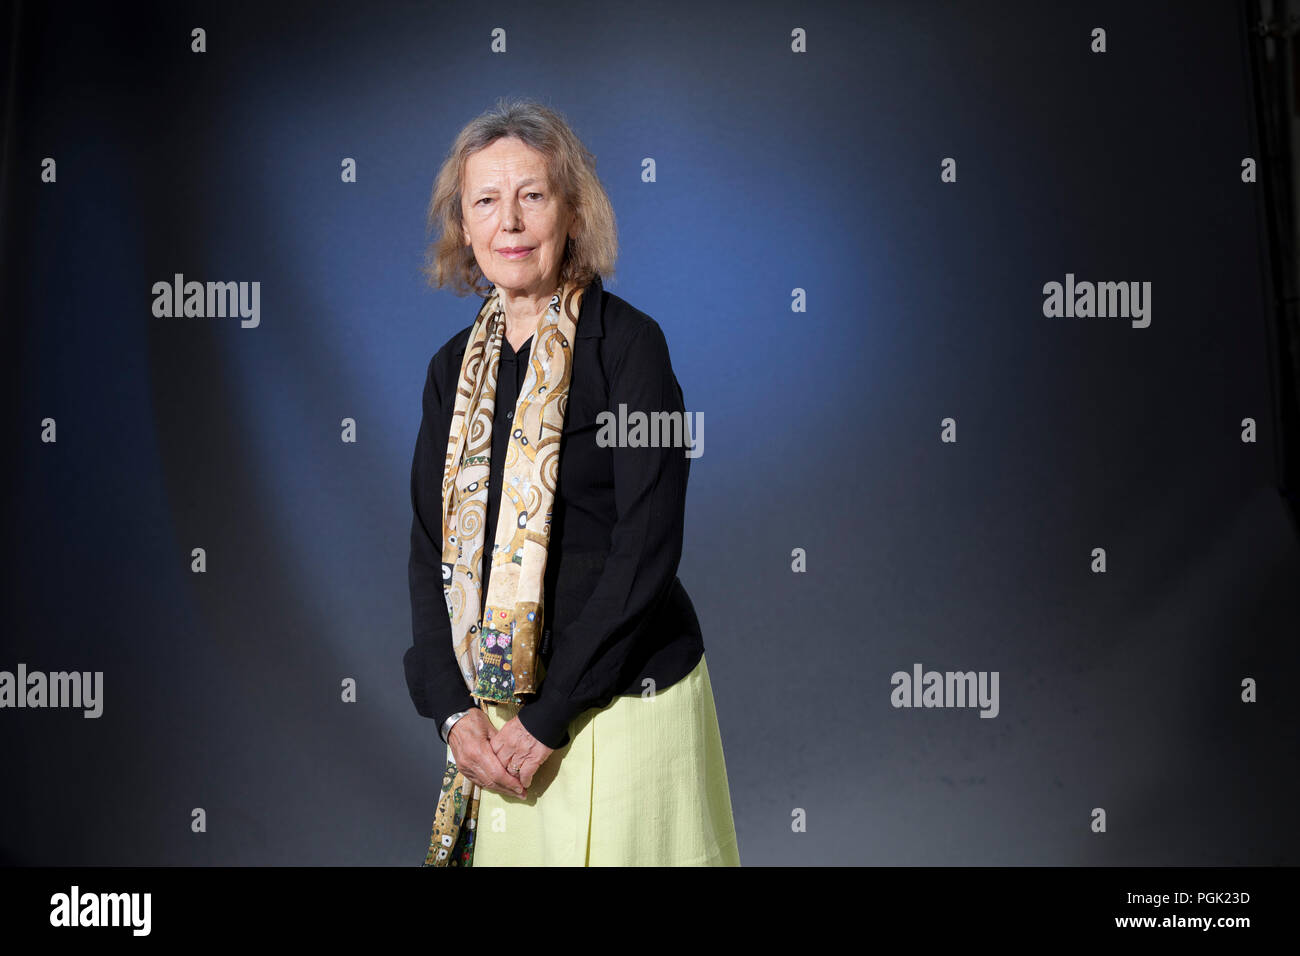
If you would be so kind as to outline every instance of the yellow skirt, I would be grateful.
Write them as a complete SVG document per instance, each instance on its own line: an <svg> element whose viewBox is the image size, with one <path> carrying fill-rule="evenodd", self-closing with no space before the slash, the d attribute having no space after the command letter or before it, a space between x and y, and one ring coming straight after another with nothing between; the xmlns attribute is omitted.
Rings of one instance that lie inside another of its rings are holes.
<svg viewBox="0 0 1300 956"><path fill-rule="evenodd" d="M618 696L604 708L586 710L569 724L570 743L551 754L534 777L525 800L482 789L472 866L740 866L720 732L706 663L703 657L689 675L652 697ZM487 703L489 719L498 730L519 711L519 704Z"/></svg>

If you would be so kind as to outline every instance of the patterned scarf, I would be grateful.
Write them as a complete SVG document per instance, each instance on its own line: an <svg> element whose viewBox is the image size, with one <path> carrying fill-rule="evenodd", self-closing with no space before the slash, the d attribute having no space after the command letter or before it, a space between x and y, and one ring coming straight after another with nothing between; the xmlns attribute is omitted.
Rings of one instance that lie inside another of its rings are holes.
<svg viewBox="0 0 1300 956"><path fill-rule="evenodd" d="M470 694L481 701L524 703L523 695L537 694L545 671L537 650L543 623L543 588L554 496L559 472L559 448L570 384L572 347L584 288L563 283L538 322L507 445L486 604L482 601L480 577L483 566L497 375L505 320L500 291L494 286L472 326L461 367L447 449L442 490L443 585L451 623L453 649ZM481 789L460 773L449 745L425 866L472 866Z"/></svg>

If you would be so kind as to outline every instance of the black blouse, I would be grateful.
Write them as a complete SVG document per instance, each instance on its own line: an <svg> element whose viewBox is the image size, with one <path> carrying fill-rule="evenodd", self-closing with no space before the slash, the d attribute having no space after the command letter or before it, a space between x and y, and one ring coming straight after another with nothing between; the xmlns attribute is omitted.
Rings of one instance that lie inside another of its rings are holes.
<svg viewBox="0 0 1300 956"><path fill-rule="evenodd" d="M528 358L534 336L530 336L517 353L503 334L498 374L498 389L495 407L501 414L494 413L494 423L489 482L489 500L486 523L486 554L482 571L481 592L485 601L490 584L492 545L495 538L500 502L500 491L508 441L512 428L513 414L528 367Z"/></svg>
<svg viewBox="0 0 1300 956"><path fill-rule="evenodd" d="M692 671L704 650L695 608L676 575L682 547L686 487L690 461L683 446L603 447L597 440L600 411L686 412L662 331L656 321L605 290L597 277L584 293L575 339L545 582L545 621L540 653L546 668L539 695L521 706L518 719L533 736L554 750L568 744L568 722L588 708L606 706L616 695L641 693L647 679L662 691ZM440 726L450 714L477 706L466 688L451 647L450 624L442 586L441 543L441 484L457 380L471 325L457 333L432 357L426 378L422 419L412 464L413 515L409 571L414 639L404 658L408 686L417 711ZM514 410L526 372L532 338L516 353L503 335L494 419L482 596L487 594L503 467Z"/></svg>

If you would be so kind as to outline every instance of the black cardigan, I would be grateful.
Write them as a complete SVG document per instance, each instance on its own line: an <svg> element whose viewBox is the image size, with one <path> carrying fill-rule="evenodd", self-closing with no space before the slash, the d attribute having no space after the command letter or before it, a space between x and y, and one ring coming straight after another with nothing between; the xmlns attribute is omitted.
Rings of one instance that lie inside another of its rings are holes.
<svg viewBox="0 0 1300 956"><path fill-rule="evenodd" d="M692 671L705 651L694 606L676 575L682 547L685 497L690 462L683 447L600 447L597 438L600 411L685 411L682 392L672 369L666 339L658 323L604 288L598 276L584 292L576 332L545 583L545 616L541 655L546 668L539 695L523 704L518 717L530 734L554 750L568 744L567 724L586 709L608 705L617 694L641 694L646 678L661 692ZM458 375L472 325L455 334L430 360L424 389L422 418L413 457L411 487L413 514L409 568L413 639L403 658L408 687L418 713L441 724L451 714L474 707L452 651L450 622L442 584L441 541L441 485ZM500 453L516 400L518 383L499 373L490 496L499 498ZM490 554L495 527L488 524L485 551Z"/></svg>

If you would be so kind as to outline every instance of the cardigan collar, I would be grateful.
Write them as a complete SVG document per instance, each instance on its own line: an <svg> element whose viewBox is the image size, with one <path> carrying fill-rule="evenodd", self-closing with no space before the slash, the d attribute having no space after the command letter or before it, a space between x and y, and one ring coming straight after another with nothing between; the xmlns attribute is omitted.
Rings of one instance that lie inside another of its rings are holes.
<svg viewBox="0 0 1300 956"><path fill-rule="evenodd" d="M579 320L575 334L576 338L600 337L604 335L602 299L603 285L601 276L596 275L587 287L580 305Z"/></svg>

